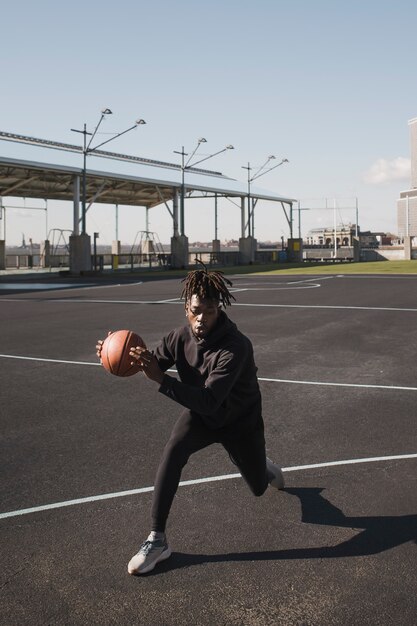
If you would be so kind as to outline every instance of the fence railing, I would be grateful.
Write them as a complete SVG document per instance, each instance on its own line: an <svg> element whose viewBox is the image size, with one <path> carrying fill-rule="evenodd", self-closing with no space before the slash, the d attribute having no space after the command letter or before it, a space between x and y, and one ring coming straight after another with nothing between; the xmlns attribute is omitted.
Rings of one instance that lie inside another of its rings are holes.
<svg viewBox="0 0 417 626"><path fill-rule="evenodd" d="M110 270L161 269L171 269L171 253L140 254L126 253L121 255L105 254L91 255L91 269L98 271ZM38 253L32 254L6 254L5 259L6 270L44 269L59 270L69 270L70 260L69 254L50 255L48 265L45 264L45 259ZM188 266L195 266L197 257L209 266L238 266L240 262L240 252L236 249L216 252L206 249L190 250L188 257ZM348 261L353 260L353 247L338 247L336 259L334 259L334 248L305 247L303 251L303 260L314 262ZM361 261L378 260L404 258L404 248L401 246L391 247L377 250L362 248L360 255ZM255 252L254 263L259 264L278 264L287 262L287 255L285 250L275 249L260 249ZM417 258L417 248L412 248L411 258Z"/></svg>
<svg viewBox="0 0 417 626"><path fill-rule="evenodd" d="M128 253L119 255L103 254L91 255L91 269L98 271L111 270L158 269L171 269L171 253L137 254ZM6 254L6 269L57 269L68 270L70 265L70 254L49 255L47 265L44 258L39 254ZM216 252L205 249L190 251L188 257L188 265L192 266L196 264L196 257L209 266L237 266L240 262L240 255L238 250L229 250ZM286 261L286 252L274 249L270 250L261 249L255 252L255 264L277 263Z"/></svg>

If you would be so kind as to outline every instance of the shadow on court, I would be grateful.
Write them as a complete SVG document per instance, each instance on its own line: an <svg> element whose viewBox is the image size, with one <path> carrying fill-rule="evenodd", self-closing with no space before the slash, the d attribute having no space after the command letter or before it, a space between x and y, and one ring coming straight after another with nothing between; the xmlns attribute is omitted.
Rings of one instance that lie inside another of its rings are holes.
<svg viewBox="0 0 417 626"><path fill-rule="evenodd" d="M391 516L345 516L342 511L322 496L323 488L287 488L282 490L300 499L302 510L302 523L350 528L356 533L353 537L335 546L264 551L238 552L219 554L193 554L177 552L173 552L171 559L165 563L160 564L157 571L151 572L148 576L157 575L167 571L209 563L259 561L340 558L367 556L377 554L394 548L411 541L417 543L417 515Z"/></svg>

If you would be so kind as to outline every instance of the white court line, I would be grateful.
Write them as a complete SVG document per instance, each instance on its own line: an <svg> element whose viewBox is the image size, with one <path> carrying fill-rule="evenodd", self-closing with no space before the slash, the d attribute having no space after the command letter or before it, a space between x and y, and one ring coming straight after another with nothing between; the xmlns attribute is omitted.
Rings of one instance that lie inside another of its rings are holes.
<svg viewBox="0 0 417 626"><path fill-rule="evenodd" d="M233 304L233 308L238 307L258 307L281 308L316 309L340 310L367 311L402 312L417 312L417 308L384 307L331 305L309 305L250 303L243 303L237 302ZM158 304L184 304L184 302L176 298L167 300L113 300L91 299L60 299L46 298L41 301L67 304L80 303L115 304L131 304L138 305L149 304L153 305ZM33 298L0 298L0 302L24 302L28 301L33 302Z"/></svg>
<svg viewBox="0 0 417 626"><path fill-rule="evenodd" d="M0 290L7 290L44 291L51 291L55 290L66 291L82 291L96 289L104 289L114 287L131 286L135 286L143 284L143 280L138 282L125 284L120 283L116 284L105 285L95 284L89 285L65 283L36 283L32 282L28 283L20 282L14 282L0 283Z"/></svg>
<svg viewBox="0 0 417 626"><path fill-rule="evenodd" d="M47 362L66 364L84 365L95 366L101 366L100 362L94 363L96 362L82 362L69 360L65 360L44 358L33 357L21 356L14 355L0 354L0 358L5 358L34 361Z"/></svg>
<svg viewBox="0 0 417 626"><path fill-rule="evenodd" d="M314 385L319 386L327 386L344 387L395 390L417 391L417 387L388 385L368 384L331 382L321 381L315 381L297 380L274 378L258 377L258 381L265 382L273 382L287 384ZM66 360L44 358L23 356L4 354L0 354L0 358L5 358L23 360L79 365L100 366L102 365L98 362L89 362ZM167 372L177 374L176 369L168 369Z"/></svg>
<svg viewBox="0 0 417 626"><path fill-rule="evenodd" d="M66 304L67 305L75 303L87 303L110 304L185 304L177 298L160 300L117 300L87 299L68 299L64 298L60 299L56 298L42 298L40 302L49 302ZM33 298L0 298L0 302L34 302Z"/></svg>
<svg viewBox="0 0 417 626"><path fill-rule="evenodd" d="M4 519L49 510L82 504L128 496L152 492L154 491L154 486L142 488L76 499L13 511L2 513L0 515L0 519ZM285 472L290 472L330 467L363 463L381 462L386 461L412 459L417 458L417 454L405 454L380 457L375 457L337 461L281 468ZM229 474L179 482L179 487L239 478L241 477L240 473Z"/></svg>
<svg viewBox="0 0 417 626"><path fill-rule="evenodd" d="M317 277L296 281L292 281L288 283L289 285L303 283L312 282L316 282L326 280L330 280L335 278L339 276L327 276L321 277L315 276Z"/></svg>
<svg viewBox="0 0 417 626"><path fill-rule="evenodd" d="M331 305L306 305L284 304L241 303L234 303L233 307L239 306L250 307L262 307L285 308L317 309L344 310L355 310L378 311L403 312L417 312L417 308L382 307L351 306Z"/></svg>
<svg viewBox="0 0 417 626"><path fill-rule="evenodd" d="M230 290L231 292L244 291L271 291L292 290L303 290L316 288L320 288L322 286L318 283L312 283L307 285L293 286L297 283L288 283L278 287L271 286L265 287L248 287L232 289Z"/></svg>
<svg viewBox="0 0 417 626"><path fill-rule="evenodd" d="M320 386L352 387L357 388L383 389L396 390L400 390L417 391L417 387L400 386L388 385L368 384L350 383L328 382L318 381L307 381L271 378L263 378L259 377L257 380L265 382L275 382L289 384L315 385Z"/></svg>

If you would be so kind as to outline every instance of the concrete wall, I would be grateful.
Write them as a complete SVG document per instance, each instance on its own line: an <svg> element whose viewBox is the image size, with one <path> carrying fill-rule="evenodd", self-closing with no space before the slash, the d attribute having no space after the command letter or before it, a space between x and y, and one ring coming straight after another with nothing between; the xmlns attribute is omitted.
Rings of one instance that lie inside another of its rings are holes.
<svg viewBox="0 0 417 626"><path fill-rule="evenodd" d="M405 251L403 246L381 246L376 249L361 249L361 261L387 260L405 260L406 256ZM413 259L417 259L417 248L411 248L410 254L409 258Z"/></svg>

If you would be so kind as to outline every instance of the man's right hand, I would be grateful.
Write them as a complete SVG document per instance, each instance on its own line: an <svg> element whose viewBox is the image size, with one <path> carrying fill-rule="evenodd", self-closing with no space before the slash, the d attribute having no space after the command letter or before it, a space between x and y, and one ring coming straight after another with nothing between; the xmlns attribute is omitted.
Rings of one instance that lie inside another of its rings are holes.
<svg viewBox="0 0 417 626"><path fill-rule="evenodd" d="M133 360L132 363L140 365L143 372L149 379L160 384L162 383L164 375L163 371L160 368L157 360L153 353L146 348L138 346L136 347L132 347L129 353Z"/></svg>

